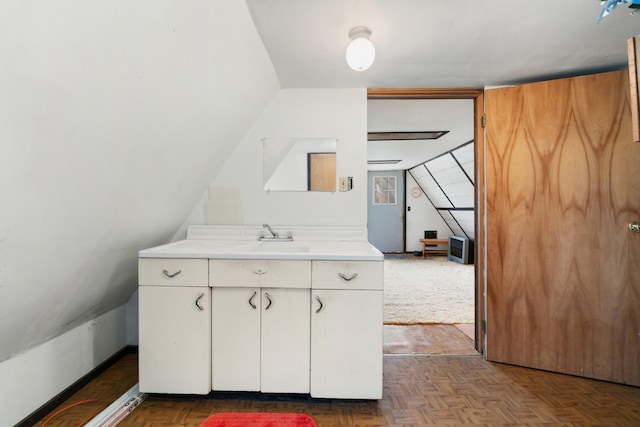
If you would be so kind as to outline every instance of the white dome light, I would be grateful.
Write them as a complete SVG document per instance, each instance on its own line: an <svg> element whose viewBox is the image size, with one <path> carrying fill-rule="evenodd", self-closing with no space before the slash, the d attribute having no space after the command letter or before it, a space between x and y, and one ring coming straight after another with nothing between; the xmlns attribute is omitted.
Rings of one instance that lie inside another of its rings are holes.
<svg viewBox="0 0 640 427"><path fill-rule="evenodd" d="M349 36L352 40L346 51L346 60L350 68L356 71L363 71L369 68L373 64L375 57L375 47L369 39L371 32L367 27L356 27L349 32Z"/></svg>

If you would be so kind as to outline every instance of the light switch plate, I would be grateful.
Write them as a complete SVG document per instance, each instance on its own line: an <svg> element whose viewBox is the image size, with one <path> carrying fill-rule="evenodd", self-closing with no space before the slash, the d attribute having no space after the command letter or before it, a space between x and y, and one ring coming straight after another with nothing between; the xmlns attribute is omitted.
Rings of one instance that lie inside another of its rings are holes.
<svg viewBox="0 0 640 427"><path fill-rule="evenodd" d="M350 191L353 187L353 178L351 177L339 177L339 191L343 192Z"/></svg>
<svg viewBox="0 0 640 427"><path fill-rule="evenodd" d="M339 177L339 191L342 192L348 191L347 186L347 177Z"/></svg>

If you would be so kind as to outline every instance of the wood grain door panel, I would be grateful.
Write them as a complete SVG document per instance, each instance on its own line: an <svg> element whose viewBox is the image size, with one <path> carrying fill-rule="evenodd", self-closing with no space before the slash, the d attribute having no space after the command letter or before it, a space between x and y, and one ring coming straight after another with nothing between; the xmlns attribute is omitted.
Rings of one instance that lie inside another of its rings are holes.
<svg viewBox="0 0 640 427"><path fill-rule="evenodd" d="M487 122L486 134L487 296L487 356L490 360L640 386L640 234L630 232L627 223L640 220L640 146L632 141L628 74L620 71L485 91Z"/></svg>

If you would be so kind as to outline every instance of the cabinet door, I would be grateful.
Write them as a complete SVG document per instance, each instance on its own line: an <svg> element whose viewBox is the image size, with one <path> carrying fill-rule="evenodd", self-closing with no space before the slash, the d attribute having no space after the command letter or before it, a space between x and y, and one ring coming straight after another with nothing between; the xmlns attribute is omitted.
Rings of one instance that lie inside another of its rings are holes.
<svg viewBox="0 0 640 427"><path fill-rule="evenodd" d="M140 391L154 393L174 393L207 394L211 391L210 374L210 322L209 287L140 286L139 291L139 383Z"/></svg>
<svg viewBox="0 0 640 427"><path fill-rule="evenodd" d="M383 291L344 290L314 290L312 293L313 309L311 320L311 387L310 392L312 397L326 398L380 399L382 395L382 385Z"/></svg>
<svg viewBox="0 0 640 427"><path fill-rule="evenodd" d="M310 289L295 289L273 288L262 290L262 333L261 366L261 392L309 393L310 357Z"/></svg>
<svg viewBox="0 0 640 427"><path fill-rule="evenodd" d="M260 323L261 297L259 288L212 288L211 304L212 308L212 390L241 391L260 391Z"/></svg>

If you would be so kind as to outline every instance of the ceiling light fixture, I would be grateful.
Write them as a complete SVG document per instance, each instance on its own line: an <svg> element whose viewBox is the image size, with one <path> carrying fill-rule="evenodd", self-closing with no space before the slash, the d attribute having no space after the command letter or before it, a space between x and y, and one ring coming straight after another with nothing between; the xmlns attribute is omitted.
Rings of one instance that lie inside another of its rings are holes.
<svg viewBox="0 0 640 427"><path fill-rule="evenodd" d="M375 57L375 48L373 44L369 39L371 32L367 27L360 26L354 28L349 32L349 36L352 41L347 48L346 53L346 60L350 68L356 71L363 71L369 68L373 64Z"/></svg>

